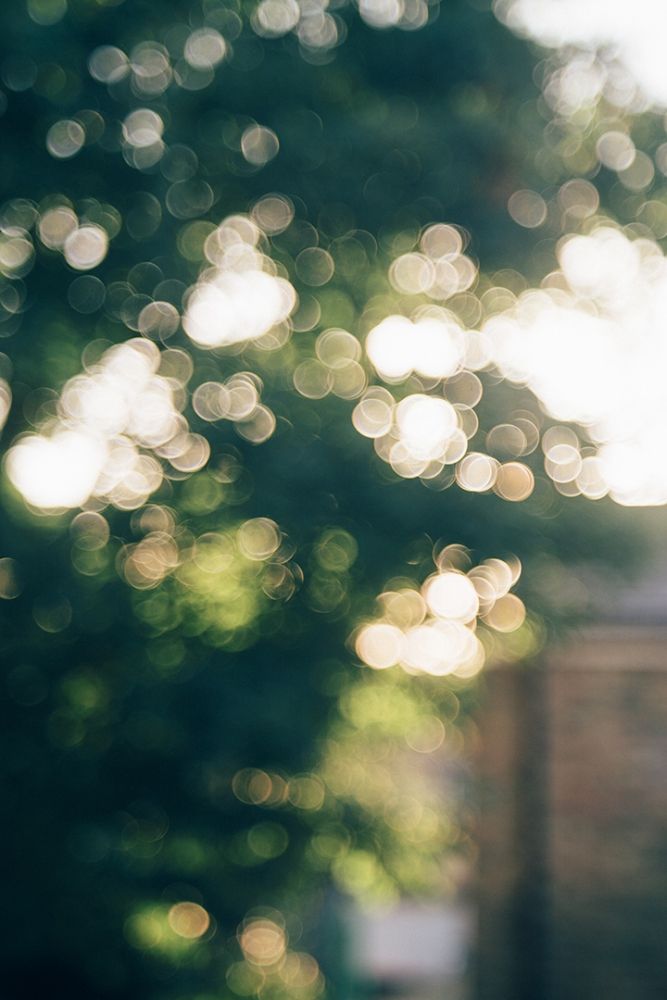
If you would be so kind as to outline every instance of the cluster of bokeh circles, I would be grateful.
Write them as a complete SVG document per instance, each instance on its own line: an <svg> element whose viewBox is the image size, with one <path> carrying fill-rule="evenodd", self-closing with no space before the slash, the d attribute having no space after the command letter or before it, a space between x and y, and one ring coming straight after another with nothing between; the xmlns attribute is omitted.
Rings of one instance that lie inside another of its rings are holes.
<svg viewBox="0 0 667 1000"><path fill-rule="evenodd" d="M529 386L554 420L580 424L580 432L561 426L550 427L542 437L546 473L561 493L597 499L608 494L618 503L629 505L659 505L667 502L667 479L661 444L667 425L664 380L666 358L663 331L667 316L667 261L657 243L645 237L633 239L618 229L600 224L587 235L565 236L558 247L560 269L546 278L541 289L524 291L512 308L488 320L482 330L493 342L493 361L508 380Z"/></svg>
<svg viewBox="0 0 667 1000"><path fill-rule="evenodd" d="M236 996L285 995L285 991L298 1000L309 1000L323 994L324 980L317 961L307 952L293 947L290 938L301 937L298 921L287 919L283 913L273 908L261 907L249 912L239 926L235 935L226 942L226 947L237 959L229 964L226 974L227 985ZM163 958L182 957L197 951L197 945L211 939L218 930L215 919L202 902L178 897L175 902L170 899L137 907L127 918L124 928L126 939L133 948Z"/></svg>
<svg viewBox="0 0 667 1000"><path fill-rule="evenodd" d="M19 437L10 448L6 459L9 478L30 505L38 509L48 510L80 507L92 499L127 510L139 508L162 484L167 466L178 476L196 471L207 463L211 449L205 437L192 433L182 412L185 402L185 386L191 374L191 361L186 352L175 350L160 351L149 339L137 338L108 348L81 373L68 381L59 396L56 414L45 419L39 433L29 433Z"/></svg>
<svg viewBox="0 0 667 1000"><path fill-rule="evenodd" d="M203 252L212 266L204 270L195 288L190 291L183 323L185 331L196 346L204 348L224 347L249 341L258 341L270 334L267 344L270 348L280 347L290 333L286 322L296 304L296 293L289 280L278 273L273 261L259 249L259 243L264 234L255 221L249 217L240 215L226 219L207 236Z"/></svg>
<svg viewBox="0 0 667 1000"><path fill-rule="evenodd" d="M347 33L346 21L337 13L342 4L331 5L327 0L261 0L251 18L252 29L261 37L276 38L292 33L296 35L305 58L318 62L326 58L326 53L344 41ZM364 22L375 29L397 28L408 31L423 28L438 10L437 2L422 0L357 0L358 13Z"/></svg>
<svg viewBox="0 0 667 1000"><path fill-rule="evenodd" d="M436 676L454 675L465 678L478 674L485 661L485 648L477 633L477 622L501 633L515 632L524 622L526 613L522 600L510 591L520 576L522 564L515 558L504 560L493 558L464 570L470 562L467 552L459 545L449 545L435 555L436 572L430 575L420 587L406 585L383 592L377 599L382 613L377 617L361 626L354 639L356 653L367 666L379 670L399 665L409 673L424 673Z"/></svg>
<svg viewBox="0 0 667 1000"><path fill-rule="evenodd" d="M595 105L602 98L617 106L636 112L644 110L652 104L667 106L667 95L661 39L665 28L666 11L660 0L641 0L636 4L629 4L622 0L588 0L584 8L577 0L559 0L558 4L540 0L494 0L495 15L515 32L556 50L556 69L549 75L556 78L547 81L553 102L559 112L573 114L583 107Z"/></svg>

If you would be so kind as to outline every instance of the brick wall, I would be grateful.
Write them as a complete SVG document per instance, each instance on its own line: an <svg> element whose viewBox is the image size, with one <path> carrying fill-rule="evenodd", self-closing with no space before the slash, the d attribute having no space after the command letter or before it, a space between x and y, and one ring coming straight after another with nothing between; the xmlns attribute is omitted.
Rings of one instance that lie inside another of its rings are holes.
<svg viewBox="0 0 667 1000"><path fill-rule="evenodd" d="M589 631L570 647L551 654L542 664L489 670L480 727L483 736L480 762L479 877L480 918L476 1000L663 1000L667 995L667 632L664 628L607 626Z"/></svg>

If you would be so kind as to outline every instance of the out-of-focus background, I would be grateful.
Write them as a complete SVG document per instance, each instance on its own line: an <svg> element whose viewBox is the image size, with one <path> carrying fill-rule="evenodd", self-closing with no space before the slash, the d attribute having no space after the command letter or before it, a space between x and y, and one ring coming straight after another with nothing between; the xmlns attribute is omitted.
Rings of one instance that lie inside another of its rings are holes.
<svg viewBox="0 0 667 1000"><path fill-rule="evenodd" d="M667 920L665 762L667 583L664 551L667 275L666 9L659 0L172 0L15 0L0 11L0 505L3 933L0 937L0 995L8 1000L585 1000L658 1000L667 988L662 932Z"/></svg>

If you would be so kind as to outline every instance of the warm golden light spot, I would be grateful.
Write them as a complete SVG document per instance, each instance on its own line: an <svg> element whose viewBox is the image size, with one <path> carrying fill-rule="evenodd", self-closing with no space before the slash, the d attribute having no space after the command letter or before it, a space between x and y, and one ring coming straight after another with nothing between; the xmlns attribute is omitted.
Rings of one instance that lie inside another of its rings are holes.
<svg viewBox="0 0 667 1000"><path fill-rule="evenodd" d="M506 594L516 581L520 572L520 563L516 559L516 566L512 567L504 560L493 558L484 561L480 566L474 568L470 573L470 577L481 576L493 584L496 599Z"/></svg>
<svg viewBox="0 0 667 1000"><path fill-rule="evenodd" d="M352 419L353 425L358 432L367 438L378 438L387 434L391 428L395 403L393 397L385 390L378 387L372 387L365 394L353 411Z"/></svg>
<svg viewBox="0 0 667 1000"><path fill-rule="evenodd" d="M520 502L528 498L534 490L535 483L534 476L530 468L522 463L510 462L500 466L495 485L495 490L503 499L513 502Z"/></svg>
<svg viewBox="0 0 667 1000"><path fill-rule="evenodd" d="M259 228L269 235L277 235L289 227L294 217L294 207L290 199L283 195L267 195L257 201L252 210L252 217Z"/></svg>
<svg viewBox="0 0 667 1000"><path fill-rule="evenodd" d="M618 171L628 169L636 158L636 148L630 136L623 132L617 131L607 131L599 138L596 145L596 152L601 163L610 169Z"/></svg>
<svg viewBox="0 0 667 1000"><path fill-rule="evenodd" d="M459 487L472 492L484 492L492 488L496 481L499 467L499 463L490 456L476 452L471 452L457 465L456 476Z"/></svg>
<svg viewBox="0 0 667 1000"><path fill-rule="evenodd" d="M574 219L581 219L588 218L596 212L599 206L599 194L593 184L583 179L573 179L562 185L558 194L558 200L564 211Z"/></svg>
<svg viewBox="0 0 667 1000"><path fill-rule="evenodd" d="M319 964L310 954L290 952L285 956L285 961L280 970L280 978L287 986L297 990L307 990L315 985L320 975Z"/></svg>
<svg viewBox="0 0 667 1000"><path fill-rule="evenodd" d="M157 532L148 534L140 543L125 547L122 559L122 571L127 583L138 589L149 589L155 587L179 565L179 553L177 545L170 535Z"/></svg>
<svg viewBox="0 0 667 1000"><path fill-rule="evenodd" d="M545 469L550 478L556 483L569 483L576 479L581 471L582 465L582 459L578 448L570 444L563 443L551 446L545 454Z"/></svg>
<svg viewBox="0 0 667 1000"><path fill-rule="evenodd" d="M137 323L138 331L144 336L160 341L164 341L174 334L180 325L180 316L177 309L170 303L162 301L153 301L144 306L139 315Z"/></svg>
<svg viewBox="0 0 667 1000"><path fill-rule="evenodd" d="M470 288L477 279L477 268L471 259L462 254L463 242L461 233L453 227L441 224L437 224L427 228L423 233L420 242L420 252L412 250L397 257L389 268L389 281L398 292L409 295L426 294L434 299L445 300ZM388 5L392 4L393 0L387 0Z"/></svg>
<svg viewBox="0 0 667 1000"><path fill-rule="evenodd" d="M423 252L433 259L451 259L456 257L464 250L461 231L450 225L438 223L426 228L420 240L420 245Z"/></svg>
<svg viewBox="0 0 667 1000"><path fill-rule="evenodd" d="M356 361L348 361L333 367L333 393L340 398L350 400L359 398L364 392L367 387L367 378L366 373L362 366Z"/></svg>
<svg viewBox="0 0 667 1000"><path fill-rule="evenodd" d="M211 919L207 911L199 904L192 902L180 902L170 907L167 918L170 928L180 937L190 940L194 940L203 936L210 927Z"/></svg>
<svg viewBox="0 0 667 1000"><path fill-rule="evenodd" d="M435 548L433 557L436 566L441 573L448 571L455 570L461 572L465 572L471 567L471 558L470 553L466 546L457 543L453 543L440 549Z"/></svg>
<svg viewBox="0 0 667 1000"><path fill-rule="evenodd" d="M224 386L216 382L205 382L196 387L192 397L193 408L199 417L207 421L214 421L227 416L228 412L228 393ZM257 403L257 395L254 391L253 398L253 404Z"/></svg>
<svg viewBox="0 0 667 1000"><path fill-rule="evenodd" d="M250 416L236 423L236 432L243 438L254 444L261 444L272 436L276 428L277 422L274 413L266 406L258 404Z"/></svg>
<svg viewBox="0 0 667 1000"><path fill-rule="evenodd" d="M72 209L66 206L59 206L43 212L38 223L38 230L41 241L50 249L58 249L62 248L68 236L77 228L78 222L77 216Z"/></svg>
<svg viewBox="0 0 667 1000"><path fill-rule="evenodd" d="M345 330L334 328L326 330L318 336L316 343L316 354L320 361L332 369L343 369L351 362L357 362L361 358L362 352L361 344L352 334Z"/></svg>
<svg viewBox="0 0 667 1000"><path fill-rule="evenodd" d="M264 967L276 965L285 955L287 944L286 934L283 928L271 920L258 918L249 920L240 932L239 941L246 960L253 965Z"/></svg>
<svg viewBox="0 0 667 1000"><path fill-rule="evenodd" d="M522 428L515 424L504 423L494 426L486 437L486 446L489 452L500 458L517 458L526 452L528 444L526 436Z"/></svg>
<svg viewBox="0 0 667 1000"><path fill-rule="evenodd" d="M486 614L484 619L486 623L499 632L508 633L516 630L523 624L526 614L526 609L520 598L513 594L506 594L498 599L490 611Z"/></svg>
<svg viewBox="0 0 667 1000"><path fill-rule="evenodd" d="M242 802L258 805L267 802L272 796L273 785L272 778L265 772L259 769L245 768L236 773L232 781L232 788L235 795Z"/></svg>
<svg viewBox="0 0 667 1000"><path fill-rule="evenodd" d="M224 386L228 395L219 397L220 403L224 397L225 405L224 416L236 421L248 419L252 416L259 402L261 387L261 381L250 373L240 373L227 380Z"/></svg>
<svg viewBox="0 0 667 1000"><path fill-rule="evenodd" d="M428 292L435 280L435 269L431 260L424 255L416 253L410 253L398 257L392 264L389 271L389 278L392 285L396 290L405 294L416 294Z"/></svg>
<svg viewBox="0 0 667 1000"><path fill-rule="evenodd" d="M403 651L403 634L400 629L393 625L379 623L365 626L358 634L355 641L355 648L358 656L366 665L375 669L384 669L394 666L401 660Z"/></svg>
<svg viewBox="0 0 667 1000"><path fill-rule="evenodd" d="M492 574L485 570L484 567L477 567L469 572L469 577L478 595L480 615L483 615L490 610L498 597L495 580Z"/></svg>

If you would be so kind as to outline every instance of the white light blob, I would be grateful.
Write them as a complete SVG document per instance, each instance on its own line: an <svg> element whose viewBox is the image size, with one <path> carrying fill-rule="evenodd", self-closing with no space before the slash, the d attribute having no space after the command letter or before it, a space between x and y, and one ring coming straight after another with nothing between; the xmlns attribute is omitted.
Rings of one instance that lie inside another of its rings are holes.
<svg viewBox="0 0 667 1000"><path fill-rule="evenodd" d="M65 239L63 251L67 263L76 270L90 270L99 265L104 259L108 251L109 241L108 235L102 227L95 225L84 225L73 230Z"/></svg>
<svg viewBox="0 0 667 1000"><path fill-rule="evenodd" d="M413 326L408 318L401 316L389 316L371 330L366 341L366 352L371 362L381 376L389 380L403 380L413 369L413 353L411 345Z"/></svg>
<svg viewBox="0 0 667 1000"><path fill-rule="evenodd" d="M256 33L266 37L279 37L294 29L298 25L301 15L301 10L296 0L261 0L254 14L253 26Z"/></svg>
<svg viewBox="0 0 667 1000"><path fill-rule="evenodd" d="M259 271L238 272L224 272L195 290L190 299L183 324L187 334L198 345L204 347L216 347L259 338L265 334L274 326L287 319L295 304L296 298L293 288L287 280Z"/></svg>
<svg viewBox="0 0 667 1000"><path fill-rule="evenodd" d="M10 480L30 505L46 510L78 507L93 496L122 509L133 509L141 505L162 483L165 474L160 459L168 460L179 471L194 471L208 460L208 446L204 440L188 433L187 423L177 408L175 393L177 381L159 374L158 369L162 355L155 345L145 340L137 339L110 348L95 365L67 382L58 401L57 419L40 432L22 437L10 448L7 458L7 470Z"/></svg>
<svg viewBox="0 0 667 1000"><path fill-rule="evenodd" d="M355 646L358 655L363 662L375 669L383 669L393 666L399 662L402 656L404 644L404 635L396 626L380 623L366 625L357 636Z"/></svg>
<svg viewBox="0 0 667 1000"><path fill-rule="evenodd" d="M404 14L404 5L402 0L359 0L359 13L363 20L373 28L386 28L398 24Z"/></svg>
<svg viewBox="0 0 667 1000"><path fill-rule="evenodd" d="M20 440L9 452L7 458L7 472L12 483L30 505L43 509L72 508L82 505L91 495L106 458L104 447L95 437L82 431L64 430L48 438L42 435L31 435Z"/></svg>
<svg viewBox="0 0 667 1000"><path fill-rule="evenodd" d="M396 422L402 444L415 458L431 460L441 455L447 443L457 428L457 415L452 405L445 400L416 393L400 402L396 410Z"/></svg>
<svg viewBox="0 0 667 1000"><path fill-rule="evenodd" d="M473 620L476 616L479 609L479 598L471 580L463 574L452 572L446 572L430 578L425 584L424 595L430 610L439 617L447 619L457 620L463 623Z"/></svg>
<svg viewBox="0 0 667 1000"><path fill-rule="evenodd" d="M366 353L379 375L387 381L402 381L413 372L432 378L444 378L452 376L462 368L465 355L465 339L463 331L454 321L426 316L414 322L403 316L393 315L383 320L371 330L366 341Z"/></svg>
<svg viewBox="0 0 667 1000"><path fill-rule="evenodd" d="M270 261L255 247L262 233L251 219L243 216L234 216L225 220L207 240L205 251L215 266L205 272L197 285L191 290L183 323L185 331L192 341L202 347L213 348L259 339L287 320L296 305L296 292L288 280L270 272Z"/></svg>
<svg viewBox="0 0 667 1000"><path fill-rule="evenodd" d="M355 636L355 650L361 662L374 669L386 669L399 664L408 673L425 673L435 676L454 674L466 678L473 677L484 665L485 649L475 631L479 617L495 631L508 633L520 628L525 618L525 608L520 599L508 591L522 573L520 563L512 556L513 569L501 559L491 559L472 569L468 575L445 569L427 578L420 590L410 588L383 592L377 600L383 612L380 617L363 625ZM433 558L437 566L448 565L446 555L461 546L449 546Z"/></svg>
<svg viewBox="0 0 667 1000"><path fill-rule="evenodd" d="M634 0L633 4L625 0L496 0L494 7L497 16L515 32L532 38L545 46L561 49L571 45L588 51L607 50L613 53L624 69L637 83L649 101L661 107L667 107L667 74L664 56L664 39L667 28L667 7L663 0Z"/></svg>
<svg viewBox="0 0 667 1000"><path fill-rule="evenodd" d="M590 235L570 237L560 247L561 272L555 276L557 289L523 292L514 308L489 320L483 329L493 344L494 361L509 380L530 386L554 419L582 424L593 446L587 456L575 448L558 445L545 450L545 469L556 485L596 499L609 492L615 501L629 505L667 504L667 463L664 458L664 439L667 432L667 343L663 334L667 323L667 261L658 246L645 239L631 241L622 233L603 226Z"/></svg>
<svg viewBox="0 0 667 1000"><path fill-rule="evenodd" d="M184 56L189 65L196 69L205 70L215 67L225 58L227 47L224 37L216 30L209 27L194 30L187 40L184 49Z"/></svg>

